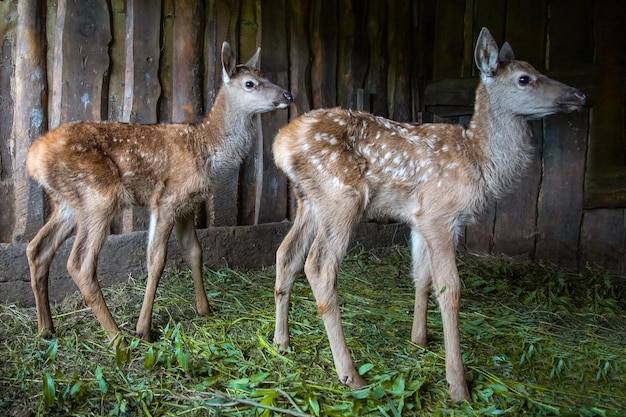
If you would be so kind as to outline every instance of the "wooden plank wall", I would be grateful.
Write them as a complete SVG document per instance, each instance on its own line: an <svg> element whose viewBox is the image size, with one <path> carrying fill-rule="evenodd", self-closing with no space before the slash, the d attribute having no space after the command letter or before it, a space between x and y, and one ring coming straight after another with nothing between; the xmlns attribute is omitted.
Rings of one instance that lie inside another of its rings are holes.
<svg viewBox="0 0 626 417"><path fill-rule="evenodd" d="M276 131L293 118L312 108L337 106L357 108L400 121L429 120L468 123L476 72L473 57L474 42L481 27L488 26L499 43L509 40L518 57L530 62L542 71L594 94L602 94L602 88L615 88L615 84L598 82L603 77L593 72L597 53L616 51L594 43L611 37L601 30L607 13L602 2L551 0L341 0L166 0L159 2L144 0L22 0L0 2L0 51L0 209L0 242L28 240L40 225L48 207L45 198L23 174L23 158L32 140L41 132L29 125L34 119L19 118L39 105L49 129L72 120L116 120L138 123L178 122L195 120L211 108L221 81L220 49L222 41L228 40L244 63L261 45L261 68L271 80L290 89L296 97L289 110L261 116L258 142L238 171L228 172L197 215L198 227L241 225L281 221L294 215L289 186L272 162L271 143ZM593 112L547 118L532 123L537 154L526 176L510 194L488 209L478 224L468 227L461 243L470 250L483 253L504 253L530 260L545 259L573 267L593 262L624 271L625 222L623 208L583 209L589 143L595 131L606 134L607 128L595 129ZM29 55L42 57L46 75L28 96L14 88L20 76L28 75L31 67L16 59L19 41L18 9L29 5L39 11L34 18L45 19L47 48ZM114 234L147 228L145 210L135 208L124 213L113 223ZM432 88L442 80L455 87L450 94ZM615 113L624 115L622 94L622 105Z"/></svg>

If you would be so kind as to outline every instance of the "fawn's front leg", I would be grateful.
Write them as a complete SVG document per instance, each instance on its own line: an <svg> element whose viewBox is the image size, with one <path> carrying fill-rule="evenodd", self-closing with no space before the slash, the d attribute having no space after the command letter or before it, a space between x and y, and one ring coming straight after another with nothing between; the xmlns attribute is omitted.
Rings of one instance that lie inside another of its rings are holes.
<svg viewBox="0 0 626 417"><path fill-rule="evenodd" d="M149 341L151 340L151 323L153 307L158 284L164 268L167 256L167 248L168 240L174 225L173 216L158 209L151 213L150 224L147 260L148 268L148 278L142 306L136 329L137 336Z"/></svg>
<svg viewBox="0 0 626 417"><path fill-rule="evenodd" d="M461 284L456 265L455 246L452 235L446 231L450 230L444 226L424 228L424 236L428 244L428 249L430 254L433 288L441 310L444 335L446 366L446 375L451 399L456 402L471 399L467 386L461 352L459 326L459 319Z"/></svg>

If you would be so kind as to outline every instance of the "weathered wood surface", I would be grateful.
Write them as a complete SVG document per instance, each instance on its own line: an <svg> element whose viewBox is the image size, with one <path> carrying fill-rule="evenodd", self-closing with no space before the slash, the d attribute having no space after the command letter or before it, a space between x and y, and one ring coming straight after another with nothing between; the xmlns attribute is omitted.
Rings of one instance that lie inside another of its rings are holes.
<svg viewBox="0 0 626 417"><path fill-rule="evenodd" d="M262 192L260 196L256 196L260 204L257 208L259 212L257 218L259 223L266 223L284 220L283 214L288 202L287 184L285 179L282 175L278 175L278 170L274 164L271 150L274 137L280 128L288 123L288 111L275 111L262 115L263 123L262 129L263 141L263 171ZM285 25L271 25L268 27L264 27L262 39L262 50L265 57L262 62L263 71L267 77L279 85L288 87L288 57L287 34ZM287 13L286 0L273 0L270 5L264 3L264 13L268 13L272 18L283 22L287 20Z"/></svg>
<svg viewBox="0 0 626 417"><path fill-rule="evenodd" d="M14 62L13 53L16 40L17 8L14 2L0 2L0 16L4 17L0 22L0 156L0 242L8 242L12 241L15 218L15 208L13 202L15 198L14 189L12 140L11 136L14 114L14 105L11 90L11 79L13 75Z"/></svg>
<svg viewBox="0 0 626 417"><path fill-rule="evenodd" d="M78 120L103 120L107 115L106 109L102 104L107 102L103 96L108 80L108 73L110 61L108 52L109 44L111 40L110 15L107 0L80 0L67 2L65 12L61 42L54 45L62 45L62 90L60 123ZM59 6L58 13L62 12Z"/></svg>
<svg viewBox="0 0 626 417"><path fill-rule="evenodd" d="M257 129L256 139L249 154L243 161L238 178L232 178L233 191L239 188L238 197L233 203L238 205L238 224L249 225L258 223L260 207L263 189L263 169L264 153L263 144L264 140L260 117L256 117ZM255 54L260 45L260 36L262 32L261 24L262 18L256 0L246 0L242 1L241 18L240 49L241 61L247 59ZM262 48L261 65L266 57L264 48Z"/></svg>
<svg viewBox="0 0 626 417"><path fill-rule="evenodd" d="M387 43L385 33L385 23L387 19L387 9L385 0L371 0L369 8L367 26L367 38L369 46L369 59L368 72L366 82L366 91L370 99L369 111L379 116L388 117L387 81L387 68L388 64L387 47Z"/></svg>
<svg viewBox="0 0 626 417"><path fill-rule="evenodd" d="M209 17L211 30L214 30L215 38L207 37L207 42L216 44L209 48L210 54L207 61L209 65L207 75L211 75L214 81L207 86L209 90L205 94L212 95L212 100L207 110L208 112L213 105L214 99L221 85L222 76L221 55L221 48L224 41L230 42L235 51L239 51L239 62L246 60L250 57L243 57L237 47L238 31L238 21L241 8L241 3L228 0L216 0L212 13ZM239 172L236 168L224 174L219 183L215 185L207 203L207 226L223 226L236 225L239 213L238 200Z"/></svg>
<svg viewBox="0 0 626 417"><path fill-rule="evenodd" d="M26 171L25 162L31 143L43 133L47 126L47 114L46 110L47 96L46 67L45 36L44 32L45 22L45 0L25 0L20 2L17 7L18 14L16 36L15 90L14 115L15 148L14 171L15 225L13 231L13 240L19 242L25 241L43 225L44 215L44 200L41 188L30 179Z"/></svg>
<svg viewBox="0 0 626 417"><path fill-rule="evenodd" d="M504 252L527 259L544 258L575 266L597 259L624 271L624 230L620 229L626 196L626 144L624 126L626 102L625 60L626 3L619 0L596 1L534 0L523 2L492 0L417 1L351 0L343 2L316 0L266 2L262 0L165 0L156 4L147 0L62 0L36 3L47 12L45 38L38 47L48 73L40 83L49 82L49 97L38 105L49 122L39 133L71 120L117 120L146 123L192 120L211 109L221 82L220 44L227 39L243 61L262 45L261 68L271 80L291 89L296 99L289 110L262 116L261 137L241 168L225 175L197 216L197 226L238 225L277 221L293 215L288 185L273 164L270 149L276 129L311 108L341 106L356 108L359 88L363 110L395 119L466 123L471 112L476 71L472 56L476 35L482 26L488 26L498 42L509 41L518 57L557 78L589 92L595 105L587 122L586 115L548 118L533 125L538 152L526 175L510 194L489 209L477 225L468 228L462 243L471 250L488 253ZM24 139L24 126L33 107L16 89L19 64L15 31L18 7L33 3L0 2L0 58L0 107L8 110L0 113L0 198L0 225L0 241L27 240L38 228L23 229L22 225L44 221L47 202L37 187L28 191L21 163L34 136ZM148 218L129 211L113 225L114 233L145 228ZM572 141L590 145L586 162L583 150L572 148ZM35 206L24 204L24 195L33 190Z"/></svg>
<svg viewBox="0 0 626 417"><path fill-rule="evenodd" d="M622 209L615 209L613 210L603 209L587 211L583 214L580 241L580 250L581 254L580 267L583 267L587 265L600 266L616 271L625 271L625 263L624 255L626 248L626 239L624 235L624 231L626 227L626 212Z"/></svg>
<svg viewBox="0 0 626 417"><path fill-rule="evenodd" d="M538 232L536 254L537 259L549 260L565 266L578 267L577 255L582 215L583 182L584 178L584 163L586 151L586 139L588 132L588 123L586 114L558 114L545 119L544 124L545 139L543 153L543 174L538 204L537 228Z"/></svg>
<svg viewBox="0 0 626 417"><path fill-rule="evenodd" d="M536 228L538 195L542 177L542 156L540 151L534 154L528 167L527 171L511 192L496 203L496 212L493 233L493 246L490 252L497 253L503 253L523 259L530 260L534 258L536 243ZM542 121L533 121L531 127L535 148L540 150L542 146Z"/></svg>
<svg viewBox="0 0 626 417"><path fill-rule="evenodd" d="M626 67L626 31L625 17L626 13L626 2L618 0L607 1L604 7L595 7L593 15L594 27L603 29L594 31L596 57L593 67L593 75L594 86L592 91L594 104L591 123L591 137L588 158L588 173L586 177L586 194L584 203L586 208L609 207L626 207L626 128L626 79L623 72ZM622 129L615 129L619 125Z"/></svg>

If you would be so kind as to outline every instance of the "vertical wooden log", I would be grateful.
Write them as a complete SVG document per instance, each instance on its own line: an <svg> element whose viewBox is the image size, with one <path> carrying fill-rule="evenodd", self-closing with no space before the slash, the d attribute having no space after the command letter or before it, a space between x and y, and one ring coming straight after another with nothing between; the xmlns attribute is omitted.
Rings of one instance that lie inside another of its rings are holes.
<svg viewBox="0 0 626 417"><path fill-rule="evenodd" d="M534 257L536 240L537 204L542 171L541 160L541 146L543 131L541 121L534 121L531 125L535 146L538 150L533 157L527 171L511 193L502 197L496 204L496 215L493 235L493 253L507 255L529 260Z"/></svg>
<svg viewBox="0 0 626 417"><path fill-rule="evenodd" d="M367 13L368 1L339 1L338 10L338 18L341 23L338 27L338 52L337 75L337 105L347 108L356 108L356 91L364 87L365 77L367 71L368 57L368 48L366 32Z"/></svg>
<svg viewBox="0 0 626 417"><path fill-rule="evenodd" d="M126 87L124 103L124 120L132 123L153 124L157 122L158 104L161 89L158 76L160 57L160 22L161 10L160 3L155 3L150 0L127 0L128 6L133 5L133 13L128 15L127 23L126 66ZM149 213L146 207L132 207L132 222L129 226L131 230L147 230L149 223ZM133 86L129 92L129 84ZM131 100L126 100L129 95Z"/></svg>
<svg viewBox="0 0 626 417"><path fill-rule="evenodd" d="M599 189L594 189L592 180L611 179L612 173L616 168L622 170L626 164L626 102L626 82L623 71L626 67L626 2L618 0L604 0L601 5L596 5L594 12L595 61L593 67L594 88L592 94L593 106L588 157L588 168L586 190L587 194L585 204L589 206L611 203L611 198L599 200L603 193L598 193Z"/></svg>
<svg viewBox="0 0 626 417"><path fill-rule="evenodd" d="M214 6L215 7L212 18L208 23L215 34L214 39L207 38L207 42L215 42L215 46L211 45L210 50L211 54L207 55L208 65L212 64L213 72L208 72L206 77L211 77L209 84L209 95L214 91L216 95L222 83L221 49L223 41L228 41L236 54L239 50L238 45L238 25L241 7L241 1L221 0L216 0ZM208 215L207 226L228 226L237 224L238 214L238 199L239 169L233 169L224 173L219 183L213 185L213 190L206 203ZM239 54L238 62L248 59L250 57L243 57ZM214 102L210 102L211 108Z"/></svg>
<svg viewBox="0 0 626 417"><path fill-rule="evenodd" d="M457 78L462 76L464 47L464 23L466 8L466 0L456 0L454 1L439 1L436 5L437 14L436 33L434 55L434 79Z"/></svg>
<svg viewBox="0 0 626 417"><path fill-rule="evenodd" d="M287 2L288 12L287 22L289 41L289 79L290 83L289 87L294 97L294 101L289 110L289 114L292 119L310 110L312 101L311 94L310 78L307 76L310 72L311 66L311 54L309 44L309 21L311 9L311 0L301 0L297 1L291 0Z"/></svg>
<svg viewBox="0 0 626 417"><path fill-rule="evenodd" d="M13 240L17 242L28 241L43 224L43 194L41 188L29 178L24 165L30 146L47 128L46 104L47 98L46 67L45 36L45 18L46 2L42 0L25 0L19 2L17 11L18 15L16 38L15 89L14 103L15 107L14 129L15 143L15 213L16 221L13 233Z"/></svg>
<svg viewBox="0 0 626 417"><path fill-rule="evenodd" d="M549 39L546 57L546 69L550 71L560 70L569 71L580 69L593 64L594 48L594 30L593 23L594 3L586 0L551 0L548 4L548 33Z"/></svg>
<svg viewBox="0 0 626 417"><path fill-rule="evenodd" d="M11 79L13 75L14 62L12 53L16 43L17 5L13 2L0 2L0 16L4 17L0 22L0 34L4 34L0 38L0 110L0 159L0 197L0 235L0 243L8 243L12 240L15 223L15 206L13 158L14 138L11 134L14 114L14 103L11 93Z"/></svg>
<svg viewBox="0 0 626 417"><path fill-rule="evenodd" d="M386 32L387 18L387 8L385 0L371 0L368 13L367 26L367 37L370 48L369 55L368 73L366 83L366 91L370 94L371 103L368 107L372 113L384 117L388 117L387 80L387 65L388 67Z"/></svg>
<svg viewBox="0 0 626 417"><path fill-rule="evenodd" d="M514 1L506 3L506 28L503 41L508 41L512 46L516 56L530 63L536 68L541 71L545 69L546 35L545 31L547 18L545 11L547 10L546 0L528 0L523 2L516 2Z"/></svg>
<svg viewBox="0 0 626 417"><path fill-rule="evenodd" d="M415 112L419 112L419 118L426 116L427 119L432 116L425 114L424 92L427 85L433 78L434 63L433 62L434 56L436 13L436 8L430 4L422 1L415 6L417 15L416 17L417 27L415 38L415 48L413 48L415 72L417 76L415 80L414 95L417 99Z"/></svg>
<svg viewBox="0 0 626 417"><path fill-rule="evenodd" d="M287 208L287 184L285 179L282 175L278 175L278 170L274 164L271 150L274 137L280 128L288 123L288 111L276 111L262 115L263 125L262 131L264 140L263 145L263 189L261 197L258 218L259 224L284 220L283 214ZM283 87L288 86L288 71L289 67L286 25L287 19L287 11L286 0L273 0L263 3L262 16L266 16L268 22L275 22L271 24L264 24L262 39L262 65L263 71L270 80Z"/></svg>
<svg viewBox="0 0 626 417"><path fill-rule="evenodd" d="M63 51L64 45L63 38L65 26L65 19L67 12L67 0L60 0L57 4L54 28L52 32L52 36L49 37L53 46L51 75L50 98L49 96L48 111L49 129L52 130L60 125L62 115L63 83Z"/></svg>
<svg viewBox="0 0 626 417"><path fill-rule="evenodd" d="M66 3L62 42L62 59L63 63L62 76L63 89L62 93L60 123L76 120L101 120L106 118L106 90L109 61L108 48L111 38L109 9L107 0L79 0ZM60 6L57 15L57 19L62 18Z"/></svg>
<svg viewBox="0 0 626 417"><path fill-rule="evenodd" d="M111 121L121 121L124 104L124 95L126 61L127 9L131 8L134 3L134 0L111 0L111 16L112 26L111 28L112 40L109 47L109 53L111 62L109 72L108 97L107 109L108 113L107 119Z"/></svg>
<svg viewBox="0 0 626 417"><path fill-rule="evenodd" d="M109 121L124 121L129 122L123 116L126 81L127 51L126 44L128 19L127 10L133 10L134 0L111 0L111 29L112 39L109 49L110 61L107 110ZM132 208L128 208L116 215L111 226L111 233L118 234L128 232L132 230Z"/></svg>
<svg viewBox="0 0 626 417"><path fill-rule="evenodd" d="M194 121L202 112L202 65L201 61L203 46L204 2L199 0L183 0L175 2L174 39L173 46L174 50L172 70L174 91L172 106L172 121L176 123Z"/></svg>
<svg viewBox="0 0 626 417"><path fill-rule="evenodd" d="M157 105L161 90L158 74L160 59L160 46L161 26L160 22L161 10L160 3L156 3L150 0L134 0L134 17L132 23L134 30L132 42L133 56L133 71L132 75L134 87L132 94L132 106L129 119L131 123L152 124L157 123ZM201 103L198 108L202 109Z"/></svg>
<svg viewBox="0 0 626 417"><path fill-rule="evenodd" d="M411 85L411 71L412 41L411 37L412 27L412 0L396 0L388 2L388 11L389 21L393 22L388 28L387 38L389 55L388 78L389 115L392 119L403 122L411 121L412 108Z"/></svg>
<svg viewBox="0 0 626 417"><path fill-rule="evenodd" d="M543 160L544 175L539 196L537 228L538 232L536 258L548 260L564 266L576 267L582 212L584 168L588 130L588 110L578 114L561 114L550 116L544 120L545 136Z"/></svg>
<svg viewBox="0 0 626 417"><path fill-rule="evenodd" d="M537 151L533 157L527 171L509 195L504 196L501 200L497 202L493 241L493 253L503 253L523 259L533 259L535 252L537 216L537 203L542 174L541 158L542 154L543 130L542 121L535 121L530 124L533 137L533 143ZM523 4L514 2L507 6L506 25L506 35L499 42L509 41L513 47L516 54L519 58L537 64L540 69L545 60L545 15L536 11L545 9L545 0L537 0L532 4ZM480 0L484 8L488 2L490 7L498 7L490 1ZM534 11L529 11L528 6L535 7ZM506 19L498 13L500 21ZM509 39L509 34L513 34L513 39ZM528 35L525 39L523 34ZM477 20L479 15L477 10Z"/></svg>
<svg viewBox="0 0 626 417"><path fill-rule="evenodd" d="M158 118L160 122L172 122L172 105L174 92L172 68L174 61L174 34L174 4L175 0L163 0L161 20L162 27L160 64L159 77L161 88L161 93L158 108Z"/></svg>
<svg viewBox="0 0 626 417"><path fill-rule="evenodd" d="M288 9L287 14L287 24L289 40L289 79L290 83L289 87L294 97L294 101L289 108L289 117L293 119L306 112L311 109L312 99L310 79L311 59L311 54L309 44L309 39L310 29L309 25L310 19L311 0L302 0L298 1L290 0L287 4ZM289 193L289 203L287 209L282 215L283 218L289 218L293 219L295 215L295 202L293 196ZM277 175L283 176L282 172Z"/></svg>
<svg viewBox="0 0 626 417"><path fill-rule="evenodd" d="M314 108L325 107L334 107L337 103L337 87L336 82L337 60L337 51L336 47L337 43L338 26L337 15L337 2L330 0L313 0L311 12L311 47L313 58L311 70L311 77L313 104Z"/></svg>
<svg viewBox="0 0 626 417"><path fill-rule="evenodd" d="M258 205L261 197L263 177L263 134L260 118L257 118L257 136L251 150L244 160L240 169L238 193L238 219L237 224L249 225L258 222ZM261 46L260 40L261 36L261 18L258 7L257 0L243 0L241 8L240 40L239 45L241 62L249 58L256 52L257 47ZM262 50L260 63L262 67L266 53L270 55L268 51ZM233 187L238 186L233 177Z"/></svg>
<svg viewBox="0 0 626 417"><path fill-rule="evenodd" d="M502 37L503 6L493 0L472 0L437 3L436 42L433 75L434 79L466 77L475 73L473 56L474 52L474 46L477 36L476 30L480 31L480 27L487 26L497 39ZM496 205L494 201L478 218L476 223L465 228L464 243L468 250L477 253L486 254L491 253L494 243L493 239L496 215Z"/></svg>

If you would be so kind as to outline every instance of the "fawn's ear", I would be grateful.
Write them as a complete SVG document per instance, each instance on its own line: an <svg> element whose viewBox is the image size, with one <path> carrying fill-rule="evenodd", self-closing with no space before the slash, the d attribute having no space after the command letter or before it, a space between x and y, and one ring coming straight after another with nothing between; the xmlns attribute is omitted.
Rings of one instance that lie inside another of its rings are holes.
<svg viewBox="0 0 626 417"><path fill-rule="evenodd" d="M228 42L224 42L222 46L221 59L222 57L222 74L223 82L227 83L234 74L236 67L236 60L231 48Z"/></svg>
<svg viewBox="0 0 626 417"><path fill-rule="evenodd" d="M259 61L261 49L262 48L258 47L256 52L245 64L246 67L259 68Z"/></svg>
<svg viewBox="0 0 626 417"><path fill-rule="evenodd" d="M479 35L476 46L474 58L475 62L483 77L490 77L494 75L498 67L499 61L499 52L497 44L487 28L483 27Z"/></svg>
<svg viewBox="0 0 626 417"><path fill-rule="evenodd" d="M505 42L502 46L499 52L499 61L502 62L511 62L516 59L512 48L508 42Z"/></svg>

